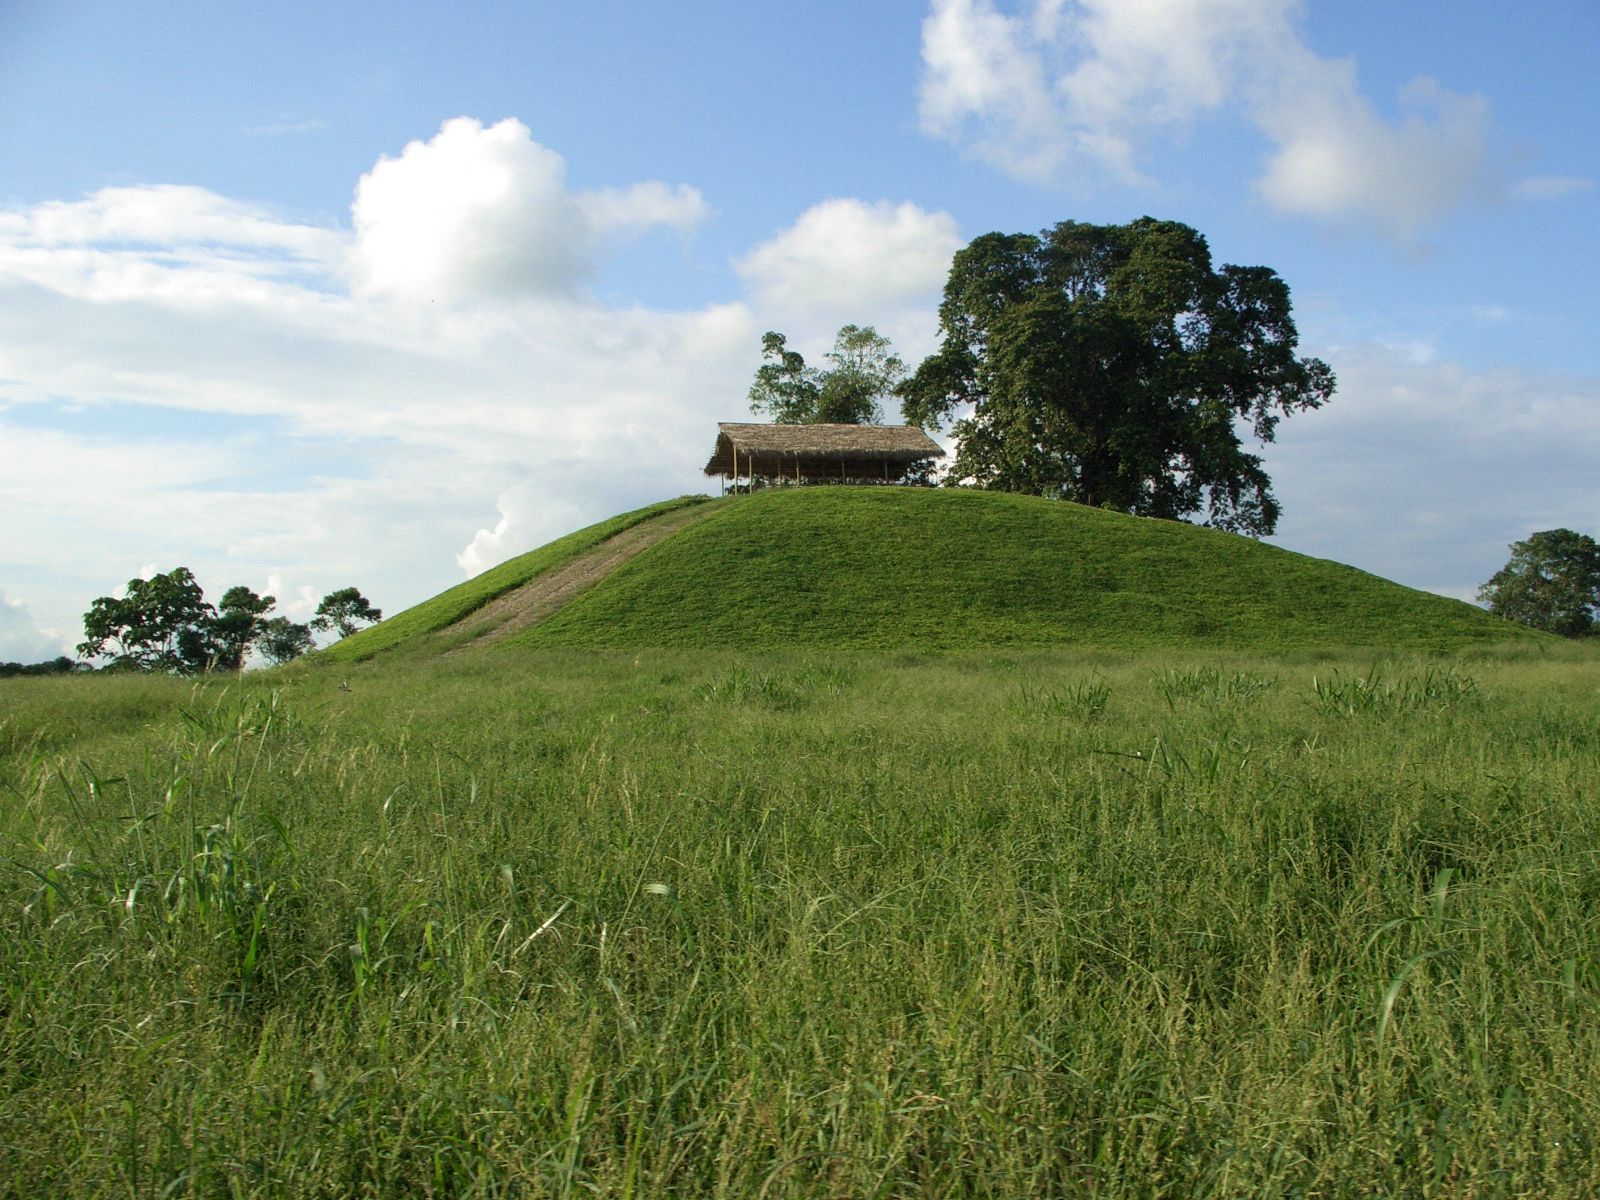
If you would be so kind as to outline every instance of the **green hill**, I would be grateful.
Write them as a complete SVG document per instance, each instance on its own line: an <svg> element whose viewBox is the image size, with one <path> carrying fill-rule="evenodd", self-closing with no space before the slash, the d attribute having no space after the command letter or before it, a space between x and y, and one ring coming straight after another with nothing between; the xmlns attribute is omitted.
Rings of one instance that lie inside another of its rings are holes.
<svg viewBox="0 0 1600 1200"><path fill-rule="evenodd" d="M1405 587L1352 568L1221 532L1023 496L967 490L835 487L773 490L704 504L691 519L633 555L509 639L525 645L595 647L686 646L770 646L959 648L1000 644L1081 644L1117 647L1212 646L1269 650L1353 646L1405 649L1449 649L1539 636L1465 603ZM515 609L517 587L536 588L541 575L591 550L619 529L662 519L678 502L619 517L522 557L333 648L338 657L360 657L447 627L461 615L498 595L502 609Z"/></svg>
<svg viewBox="0 0 1600 1200"><path fill-rule="evenodd" d="M499 564L436 596L337 643L320 653L326 661L356 661L402 645L409 645L461 621L499 597L518 588L604 542L643 523L687 507L708 502L707 496L685 496L621 514L574 532L534 550Z"/></svg>

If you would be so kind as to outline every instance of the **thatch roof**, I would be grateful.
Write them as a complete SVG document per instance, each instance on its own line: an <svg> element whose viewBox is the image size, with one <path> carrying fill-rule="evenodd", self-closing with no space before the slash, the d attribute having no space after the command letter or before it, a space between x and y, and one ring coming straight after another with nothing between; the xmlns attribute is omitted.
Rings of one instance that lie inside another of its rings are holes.
<svg viewBox="0 0 1600 1200"><path fill-rule="evenodd" d="M902 425L808 424L804 425L721 422L715 449L705 468L705 474L731 476L737 474L776 477L828 478L880 476L898 478L916 463L944 456L944 452L920 427Z"/></svg>

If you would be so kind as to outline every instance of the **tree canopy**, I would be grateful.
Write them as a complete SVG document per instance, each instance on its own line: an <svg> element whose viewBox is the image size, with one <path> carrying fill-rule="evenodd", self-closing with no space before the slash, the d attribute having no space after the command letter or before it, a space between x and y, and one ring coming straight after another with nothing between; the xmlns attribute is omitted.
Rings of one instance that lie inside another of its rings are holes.
<svg viewBox="0 0 1600 1200"><path fill-rule="evenodd" d="M940 310L942 344L900 389L905 418L928 429L949 422L959 445L947 481L1062 498L1143 515L1182 519L1203 511L1209 525L1258 536L1273 531L1280 510L1260 458L1241 445L1241 423L1262 443L1271 442L1281 416L1322 405L1335 390L1334 374L1321 360L1299 357L1288 287L1270 268L1226 265L1214 270L1204 236L1184 224L1145 217L1125 225L1060 224L1037 235L988 233L958 252L953 261Z"/></svg>
<svg viewBox="0 0 1600 1200"><path fill-rule="evenodd" d="M374 607L355 587L351 586L327 594L320 603L310 624L312 629L337 631L340 637L349 637L360 625L376 623L382 619L381 611Z"/></svg>
<svg viewBox="0 0 1600 1200"><path fill-rule="evenodd" d="M1600 626L1600 545L1591 537L1563 528L1538 532L1511 545L1510 561L1479 589L1479 598L1493 611L1509 619L1545 631L1568 637L1594 635Z"/></svg>
<svg viewBox="0 0 1600 1200"><path fill-rule="evenodd" d="M304 655L314 647L313 635L308 625L295 622L284 616L270 617L261 623L256 649L270 664L279 665Z"/></svg>
<svg viewBox="0 0 1600 1200"><path fill-rule="evenodd" d="M749 396L751 411L781 424L808 424L825 423L870 424L882 421L882 400L893 393L906 377L905 364L893 352L889 340L869 326L846 325L839 330L833 347L825 357L830 365L824 369L808 367L801 353L788 349L785 335L768 331L762 341L764 363L757 371Z"/></svg>
<svg viewBox="0 0 1600 1200"><path fill-rule="evenodd" d="M252 646L258 641L265 616L275 605L275 597L258 595L248 587L234 586L224 593L216 615L210 621L207 642L212 669L227 670L240 670Z"/></svg>
<svg viewBox="0 0 1600 1200"><path fill-rule="evenodd" d="M164 574L129 580L123 598L104 596L96 599L84 619L85 640L76 647L82 657L110 656L112 668L191 673L205 669L210 659L208 633L217 611L204 599L203 590L189 569L180 567Z"/></svg>

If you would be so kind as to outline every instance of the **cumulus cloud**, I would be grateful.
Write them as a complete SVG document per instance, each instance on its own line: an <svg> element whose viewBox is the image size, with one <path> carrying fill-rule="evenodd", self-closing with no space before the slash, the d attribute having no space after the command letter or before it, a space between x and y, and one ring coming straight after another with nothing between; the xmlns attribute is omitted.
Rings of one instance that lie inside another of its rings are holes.
<svg viewBox="0 0 1600 1200"><path fill-rule="evenodd" d="M811 207L790 227L741 258L735 267L761 305L781 312L800 314L820 309L859 321L862 315L924 302L937 295L947 276L952 256L964 243L950 214L928 211L910 203L868 203L855 199L832 199Z"/></svg>
<svg viewBox="0 0 1600 1200"><path fill-rule="evenodd" d="M568 190L563 156L533 140L528 127L511 118L487 127L470 117L449 120L431 140L410 142L397 158L384 158L359 181L353 209L355 240L351 263L358 292L416 302L501 301L523 297L573 294L593 269L603 234L636 231L659 225L687 229L705 217L706 205L696 189L653 182L584 194Z"/></svg>
<svg viewBox="0 0 1600 1200"><path fill-rule="evenodd" d="M955 220L948 213L928 211L914 204L835 198L810 207L794 223L739 258L734 265L765 328L783 331L792 346L814 362L833 344L837 331L845 324L870 325L889 338L900 357L912 365L936 348L938 303L954 254L964 243ZM747 352L752 372L760 349L754 343ZM740 411L749 380L747 375L738 391Z"/></svg>
<svg viewBox="0 0 1600 1200"><path fill-rule="evenodd" d="M525 126L511 119L487 128L474 120L462 118L447 122L434 139L409 143L397 158L384 158L359 180L353 210L356 243L353 258L357 287L368 293L388 293L415 300L453 300L478 294L490 298L569 291L590 270L591 245L582 206L566 187L566 167L561 155L534 142Z"/></svg>
<svg viewBox="0 0 1600 1200"><path fill-rule="evenodd" d="M924 28L920 109L924 128L1019 176L1051 180L1074 168L1105 171L1126 182L1140 182L1139 150L1154 131L1179 130L1207 114L1235 108L1254 124L1270 147L1257 190L1276 209L1332 222L1366 224L1401 242L1412 241L1425 226L1495 186L1487 161L1488 103L1480 97L1452 92L1432 80L1416 79L1399 94L1400 119L1390 120L1361 92L1353 60L1323 58L1305 46L1296 27L1301 0L1029 0L1016 15L1002 13L994 0L933 0Z"/></svg>
<svg viewBox="0 0 1600 1200"><path fill-rule="evenodd" d="M674 313L608 305L584 293L581 281L603 256L644 230L691 230L708 209L695 189L647 181L584 193L566 186L564 163L515 122L488 126L456 121L364 176L352 229L322 229L196 188L159 185L111 189L83 199L0 211L0 509L7 517L0 574L44 625L70 628L89 604L153 562L191 567L211 597L236 583L274 594L302 620L313 597L353 582L383 608L395 611L440 590L467 572L617 511L706 486L698 472L714 420L736 416L760 347L758 319L742 301ZM572 236L568 248L551 245L552 228ZM452 201L450 174L467 180Z"/></svg>
<svg viewBox="0 0 1600 1200"><path fill-rule="evenodd" d="M1071 129L1058 105L1043 56L1036 49L1038 33L1022 20L999 13L987 0L936 0L923 28L924 75L920 108L923 128L934 135L965 142L981 156L1017 176L1043 179L1054 175L1071 156L1077 142L1087 131ZM1125 152L1118 166L1122 174L1132 174ZM1105 161L1119 156L1108 152L1095 155ZM1076 147L1092 155L1096 151L1086 144Z"/></svg>
<svg viewBox="0 0 1600 1200"><path fill-rule="evenodd" d="M474 575L511 557L535 548L560 531L578 528L582 523L583 507L569 499L550 495L534 482L524 482L501 492L496 500L497 520L492 528L480 528L456 557L457 564L466 575Z"/></svg>
<svg viewBox="0 0 1600 1200"><path fill-rule="evenodd" d="M1402 243L1414 242L1430 223L1471 197L1492 195L1491 183L1484 175L1488 105L1482 98L1451 93L1429 79L1416 79L1400 93L1405 119L1397 125L1383 120L1356 87L1354 65L1347 61L1330 62L1306 55L1299 70L1282 82L1278 99L1257 118L1276 146L1258 186L1265 199L1277 209L1335 222L1365 218Z"/></svg>

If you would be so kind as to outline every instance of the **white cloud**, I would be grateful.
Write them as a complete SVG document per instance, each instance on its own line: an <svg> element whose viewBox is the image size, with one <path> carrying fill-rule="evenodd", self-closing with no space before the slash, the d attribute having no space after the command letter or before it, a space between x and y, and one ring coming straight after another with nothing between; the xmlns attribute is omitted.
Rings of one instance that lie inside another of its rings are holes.
<svg viewBox="0 0 1600 1200"><path fill-rule="evenodd" d="M481 296L493 299L570 292L590 269L593 250L582 206L566 187L566 166L560 155L536 143L522 124L510 119L487 128L467 117L448 121L432 140L410 142L397 158L384 158L359 181L353 211L356 240L353 259L357 288L364 293L394 295L411 301L451 301Z"/></svg>
<svg viewBox="0 0 1600 1200"><path fill-rule="evenodd" d="M709 208L699 191L687 185L668 186L656 180L621 189L607 188L584 194L582 203L590 223L597 231L629 233L657 226L665 226L686 232L701 223L709 213Z"/></svg>
<svg viewBox="0 0 1600 1200"><path fill-rule="evenodd" d="M311 586L303 584L296 586L290 584L281 572L270 572L267 577L264 595L272 596L275 602L273 613L304 623L314 616L319 597Z"/></svg>
<svg viewBox="0 0 1600 1200"><path fill-rule="evenodd" d="M927 211L911 203L868 203L854 199L832 199L810 208L788 229L752 250L735 264L759 304L781 312L800 314L817 310L844 314L843 319L866 324L875 312L926 303L936 297L947 277L952 256L964 244L953 218L947 213Z"/></svg>
<svg viewBox="0 0 1600 1200"><path fill-rule="evenodd" d="M397 158L384 158L360 180L353 209L355 241L351 259L357 292L419 303L452 303L467 300L502 302L519 298L573 294L593 269L603 235L664 225L683 230L703 220L708 208L696 189L653 182L583 194L567 189L565 159L533 140L527 126L511 118L488 127L465 117L447 121L434 139L409 143Z"/></svg>
<svg viewBox="0 0 1600 1200"><path fill-rule="evenodd" d="M967 142L980 156L1021 177L1048 179L1071 157L1077 134L1064 122L1041 55L1034 50L1039 36L1021 20L999 13L988 0L936 0L923 28L924 73L920 109L923 128L936 136ZM1126 161L1117 165L1126 173L1131 169Z"/></svg>
<svg viewBox="0 0 1600 1200"><path fill-rule="evenodd" d="M277 595L299 620L326 590L354 583L384 609L395 612L458 580L457 555L470 570L620 510L707 486L700 473L715 420L737 416L760 350L757 317L739 301L679 313L607 306L581 292L582 274L628 235L652 228L691 229L707 209L697 190L649 182L584 193L566 189L563 163L518 124L457 122L366 175L353 232L310 227L193 187L115 188L80 201L0 211L0 505L6 530L0 573L43 623L71 629L88 604L153 563L190 566L212 597L236 583ZM551 227L573 233L575 248L550 247ZM453 200L445 175L458 168L467 182ZM517 216L545 222L542 231L518 228ZM457 305L417 303L435 291Z"/></svg>
<svg viewBox="0 0 1600 1200"><path fill-rule="evenodd" d="M498 519L492 529L480 528L465 547L456 555L457 565L470 577L513 556L535 548L555 534L580 527L584 523L582 507L568 500L550 496L535 484L526 482L501 492L496 501Z"/></svg>
<svg viewBox="0 0 1600 1200"><path fill-rule="evenodd" d="M281 137L322 131L329 128L328 121L318 118L306 118L302 119L287 118L276 121L247 127L243 131L250 137Z"/></svg>
<svg viewBox="0 0 1600 1200"><path fill-rule="evenodd" d="M1030 0L1019 15L1006 15L993 0L933 0L923 31L922 117L924 128L1019 176L1050 180L1073 170L1107 171L1125 182L1140 182L1139 150L1154 131L1180 130L1205 115L1237 107L1266 138L1271 148L1257 190L1279 210L1334 222L1368 224L1400 242L1410 242L1427 225L1494 186L1487 167L1488 102L1447 90L1432 80L1416 79L1400 93L1401 120L1386 119L1360 90L1353 60L1321 58L1304 44L1295 25L1301 0Z"/></svg>
<svg viewBox="0 0 1600 1200"><path fill-rule="evenodd" d="M1280 83L1278 97L1257 119L1276 147L1257 186L1272 207L1337 223L1349 220L1368 221L1399 242L1412 243L1434 221L1471 197L1491 195L1490 183L1484 176L1488 106L1484 99L1447 92L1431 80L1415 79L1400 95L1406 119L1398 125L1383 120L1356 87L1353 63L1305 56L1301 68Z"/></svg>
<svg viewBox="0 0 1600 1200"><path fill-rule="evenodd" d="M965 243L952 216L942 212L931 212L911 203L868 202L857 199L830 199L807 209L794 223L740 258L734 265L765 328L783 331L792 346L813 362L832 346L837 330L845 324L870 325L889 338L901 358L913 365L937 347L937 304L955 252ZM738 390L737 410L725 419L738 419L744 408L743 397L760 356L754 343L748 353L749 371Z"/></svg>
<svg viewBox="0 0 1600 1200"><path fill-rule="evenodd" d="M337 237L329 230L284 222L262 208L232 201L195 186L163 184L104 188L79 201L41 203L26 210L0 213L0 237L10 244L26 247L78 247L108 244L133 244L166 249L203 244L247 247L255 250L278 249L311 259L326 259Z"/></svg>

